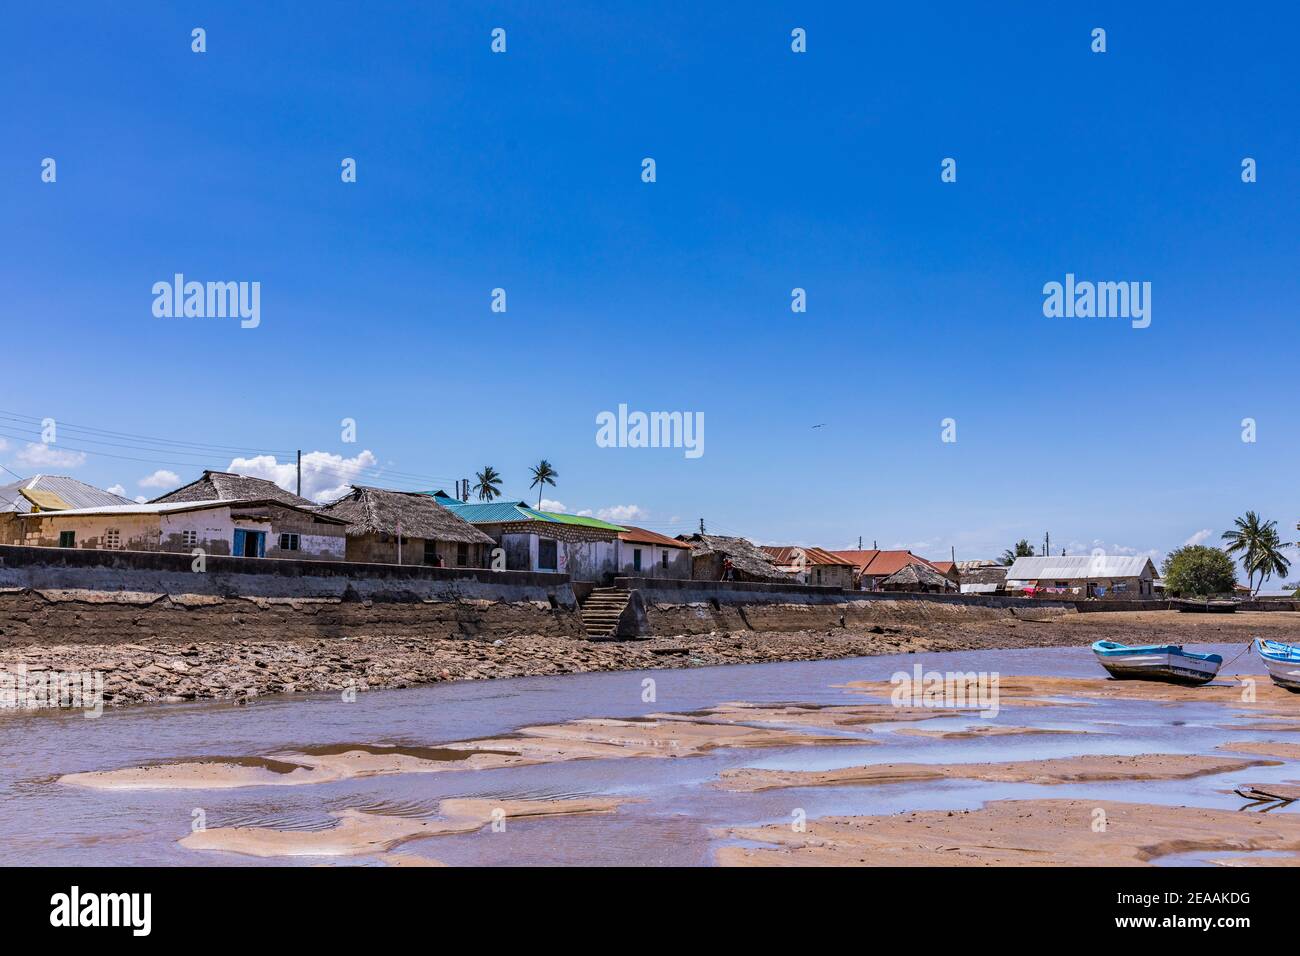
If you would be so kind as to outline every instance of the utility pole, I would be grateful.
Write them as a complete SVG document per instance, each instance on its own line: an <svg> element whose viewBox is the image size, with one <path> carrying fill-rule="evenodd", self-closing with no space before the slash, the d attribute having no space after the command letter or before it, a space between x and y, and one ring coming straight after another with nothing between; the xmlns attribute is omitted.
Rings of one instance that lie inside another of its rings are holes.
<svg viewBox="0 0 1300 956"><path fill-rule="evenodd" d="M302 456L301 449L297 449L297 495L301 498L302 484Z"/></svg>
<svg viewBox="0 0 1300 956"><path fill-rule="evenodd" d="M862 536L859 536L858 541L858 550L862 550L862 546L863 542Z"/></svg>
<svg viewBox="0 0 1300 956"><path fill-rule="evenodd" d="M705 521L701 516L699 526L699 533L704 536L705 532Z"/></svg>
<svg viewBox="0 0 1300 956"><path fill-rule="evenodd" d="M1044 556L1051 556L1050 541L1050 532L1045 532L1045 543L1043 552Z"/></svg>

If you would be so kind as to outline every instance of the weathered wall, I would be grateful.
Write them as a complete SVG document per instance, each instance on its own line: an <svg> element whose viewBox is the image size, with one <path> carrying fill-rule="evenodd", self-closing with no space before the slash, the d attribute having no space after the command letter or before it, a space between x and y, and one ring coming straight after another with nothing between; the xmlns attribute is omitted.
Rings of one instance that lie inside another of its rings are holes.
<svg viewBox="0 0 1300 956"><path fill-rule="evenodd" d="M491 640L533 634L579 638L584 634L576 607L563 607L539 600L498 601L469 599L426 601L377 601L336 598L270 598L151 594L76 590L0 590L0 646L20 644L124 644L360 637L364 636L426 640L444 638Z"/></svg>
<svg viewBox="0 0 1300 956"><path fill-rule="evenodd" d="M619 541L619 564L618 573L623 576L685 580L691 577L693 561L691 551L687 549L672 548L650 543ZM637 548L642 551L642 566L639 571L635 566L634 552ZM668 556L667 567L664 567L663 556Z"/></svg>
<svg viewBox="0 0 1300 956"><path fill-rule="evenodd" d="M403 536L399 562L399 551L396 535L369 533L348 536L346 547L347 560L352 562L389 564L426 565L426 539ZM459 567L482 568L487 566L487 546L480 544L467 544L467 561L463 565L458 563L458 542L433 541L434 552L442 557L443 567L448 568Z"/></svg>
<svg viewBox="0 0 1300 956"><path fill-rule="evenodd" d="M569 580L564 575L415 566L371 565L346 562L263 559L208 555L200 573L188 554L7 547L0 545L0 588L77 589L175 594L301 598L341 598L380 601L484 600L497 601L540 601L576 610L576 600Z"/></svg>

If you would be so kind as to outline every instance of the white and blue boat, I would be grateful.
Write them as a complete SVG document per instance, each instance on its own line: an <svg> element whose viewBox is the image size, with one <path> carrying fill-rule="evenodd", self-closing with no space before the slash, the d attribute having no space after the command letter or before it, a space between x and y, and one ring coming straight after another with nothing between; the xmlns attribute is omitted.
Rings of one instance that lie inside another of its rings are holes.
<svg viewBox="0 0 1300 956"><path fill-rule="evenodd" d="M1185 650L1181 645L1162 645L1128 646L1105 640L1093 643L1092 648L1103 667L1116 679L1133 679L1192 685L1204 684L1214 679L1223 663L1223 658L1217 654L1201 654Z"/></svg>
<svg viewBox="0 0 1300 956"><path fill-rule="evenodd" d="M1271 678L1275 684L1293 693L1300 693L1300 646L1255 638L1256 650L1262 659Z"/></svg>

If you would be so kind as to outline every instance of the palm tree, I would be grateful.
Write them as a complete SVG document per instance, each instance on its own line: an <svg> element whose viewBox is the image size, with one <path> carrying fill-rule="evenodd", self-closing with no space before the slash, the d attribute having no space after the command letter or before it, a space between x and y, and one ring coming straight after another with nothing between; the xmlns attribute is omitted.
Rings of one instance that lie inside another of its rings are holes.
<svg viewBox="0 0 1300 956"><path fill-rule="evenodd" d="M491 466L485 466L483 470L476 474L477 483L474 488L480 501L490 501L501 495L501 475Z"/></svg>
<svg viewBox="0 0 1300 956"><path fill-rule="evenodd" d="M1001 560L1003 564L1009 566L1013 564L1017 558L1034 556L1033 548L1026 539L1020 539L1013 549L1004 550Z"/></svg>
<svg viewBox="0 0 1300 956"><path fill-rule="evenodd" d="M1240 554L1243 567L1248 571L1248 582L1252 594L1256 594L1265 581L1275 573L1284 577L1291 563L1281 553L1281 549L1290 546L1280 540L1275 521L1262 521L1254 511L1247 511L1245 516L1234 519L1235 530L1225 531L1221 537L1231 543L1224 549L1229 555ZM1253 584L1256 573L1260 575L1259 586Z"/></svg>
<svg viewBox="0 0 1300 956"><path fill-rule="evenodd" d="M546 485L555 486L558 474L547 460L542 460L539 464L531 469L533 480L529 487L539 487L539 501L538 508L541 509L542 493Z"/></svg>

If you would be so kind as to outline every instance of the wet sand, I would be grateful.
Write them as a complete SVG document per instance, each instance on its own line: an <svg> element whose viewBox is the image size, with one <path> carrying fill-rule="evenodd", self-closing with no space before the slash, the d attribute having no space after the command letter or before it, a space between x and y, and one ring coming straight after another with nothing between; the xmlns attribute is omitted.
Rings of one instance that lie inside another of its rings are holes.
<svg viewBox="0 0 1300 956"><path fill-rule="evenodd" d="M613 799L502 801L455 799L443 801L439 807L440 819L431 821L350 810L333 814L337 821L333 827L321 830L285 830L266 827L236 827L199 830L182 839L180 844L190 849L228 852L260 857L325 856L351 856L381 854L409 841L429 837L476 831L492 823L503 828L520 819L612 812L624 801ZM396 865L428 864L437 862L398 856Z"/></svg>
<svg viewBox="0 0 1300 956"><path fill-rule="evenodd" d="M930 764L879 764L822 771L788 771L745 768L723 771L718 785L727 790L748 792L795 787L868 786L948 779L962 779L988 782L1054 785L1085 782L1175 780L1236 771L1255 766L1278 766L1281 762L1180 754L1145 754L1136 756L1090 755L1018 762Z"/></svg>
<svg viewBox="0 0 1300 956"><path fill-rule="evenodd" d="M885 816L831 817L807 821L806 832L794 832L789 825L733 828L724 832L727 838L770 844L770 848L723 846L715 854L717 864L736 866L1137 866L1177 853L1225 851L1286 851L1289 856L1258 859L1265 865L1300 865L1300 815L1243 813L1195 807L1178 807L1086 800L1002 800L973 811L932 811Z"/></svg>

